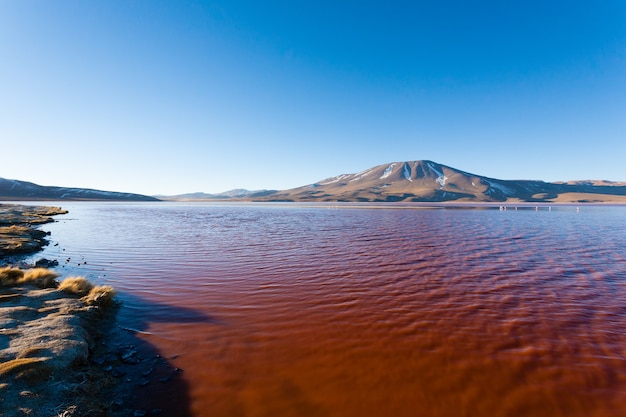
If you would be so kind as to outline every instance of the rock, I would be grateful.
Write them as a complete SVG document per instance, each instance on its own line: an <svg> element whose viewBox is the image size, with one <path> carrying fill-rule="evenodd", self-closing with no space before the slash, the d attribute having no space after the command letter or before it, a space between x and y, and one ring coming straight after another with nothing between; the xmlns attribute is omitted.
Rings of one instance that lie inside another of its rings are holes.
<svg viewBox="0 0 626 417"><path fill-rule="evenodd" d="M127 360L134 356L137 352L133 349L129 349L127 350L121 354L121 359L124 360L122 361Z"/></svg>
<svg viewBox="0 0 626 417"><path fill-rule="evenodd" d="M35 262L35 266L37 267L46 268L54 267L59 265L59 262L56 260L49 260L45 258L41 258Z"/></svg>
<svg viewBox="0 0 626 417"><path fill-rule="evenodd" d="M122 409L124 404L124 403L123 399L119 398L117 398L112 402L111 407L112 411L118 411Z"/></svg>
<svg viewBox="0 0 626 417"><path fill-rule="evenodd" d="M42 247L48 244L46 237L50 235L50 232L45 232L35 228L39 225L53 221L48 215L63 214L67 212L58 208L49 207L27 206L8 204L0 204L0 258L8 257L9 255L20 254L26 254L39 251Z"/></svg>
<svg viewBox="0 0 626 417"><path fill-rule="evenodd" d="M64 417L103 414L85 414L91 410L104 410L111 406L105 393L111 392L118 381L111 376L123 374L114 365L119 363L117 356L110 366L105 359L108 353L94 350L99 345L97 341L112 324L113 315L106 317L92 307L86 307L81 300L54 289L42 289L30 283L23 283L9 287L3 287L0 306L0 346L0 416L9 417L51 415L47 410L56 410L55 415ZM89 358L90 351L94 356Z"/></svg>
<svg viewBox="0 0 626 417"><path fill-rule="evenodd" d="M129 349L125 351L120 355L120 358L123 363L135 365L141 363L142 359L138 354L137 356L137 351L133 349Z"/></svg>

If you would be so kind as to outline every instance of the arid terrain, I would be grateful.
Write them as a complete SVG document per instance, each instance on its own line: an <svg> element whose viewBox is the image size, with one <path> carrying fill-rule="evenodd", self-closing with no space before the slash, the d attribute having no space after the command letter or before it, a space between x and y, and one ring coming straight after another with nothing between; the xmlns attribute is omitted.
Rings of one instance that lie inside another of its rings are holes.
<svg viewBox="0 0 626 417"><path fill-rule="evenodd" d="M573 181L556 183L528 180L500 180L466 172L431 161L395 162L376 166L358 173L340 175L322 180L315 183L292 189L259 195L251 194L245 199L257 201L328 201L363 202L445 202L480 203L486 202L575 203L626 203L626 184L607 181Z"/></svg>

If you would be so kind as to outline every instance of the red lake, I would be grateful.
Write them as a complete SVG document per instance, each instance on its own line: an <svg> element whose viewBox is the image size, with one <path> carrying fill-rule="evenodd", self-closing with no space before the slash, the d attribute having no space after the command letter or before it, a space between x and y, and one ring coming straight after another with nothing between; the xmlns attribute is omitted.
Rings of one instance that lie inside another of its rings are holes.
<svg viewBox="0 0 626 417"><path fill-rule="evenodd" d="M626 207L601 206L529 206L486 207L473 209L377 205L329 205L277 204L251 205L148 203L141 204L61 203L70 213L43 227L52 232L50 246L36 256L59 260L58 273L84 276L98 283L115 286L123 303L117 321L183 371L186 404L180 404L194 416L355 416L508 416L626 416Z"/></svg>

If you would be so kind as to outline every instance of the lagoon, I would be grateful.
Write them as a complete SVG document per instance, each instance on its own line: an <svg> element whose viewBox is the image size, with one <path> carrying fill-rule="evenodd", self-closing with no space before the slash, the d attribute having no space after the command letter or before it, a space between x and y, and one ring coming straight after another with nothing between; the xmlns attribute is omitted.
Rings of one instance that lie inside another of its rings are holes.
<svg viewBox="0 0 626 417"><path fill-rule="evenodd" d="M437 207L333 204L62 203L70 213L42 228L52 232L50 245L38 256L60 261L56 270L64 275L82 275L99 284L114 285L124 304L118 315L120 326L133 332L184 371L190 414L197 417L212 416L623 416L626 412L626 217L626 206L558 206L458 209Z"/></svg>

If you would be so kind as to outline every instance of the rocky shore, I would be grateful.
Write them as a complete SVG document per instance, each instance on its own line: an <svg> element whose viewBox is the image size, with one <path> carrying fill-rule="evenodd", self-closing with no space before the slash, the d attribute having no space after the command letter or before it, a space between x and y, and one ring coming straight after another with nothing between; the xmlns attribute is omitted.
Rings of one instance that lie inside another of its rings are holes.
<svg viewBox="0 0 626 417"><path fill-rule="evenodd" d="M105 415L108 405L103 399L102 393L113 388L111 377L90 364L89 358L98 350L98 344L112 322L113 290L109 287L95 287L83 278L84 288L63 286L55 272L45 268L21 269L10 266L14 264L22 265L21 257L39 251L47 242L47 233L39 229L40 225L54 221L51 216L68 213L59 207L0 204L0 417L37 416L60 416ZM54 265L54 262L42 262L46 265Z"/></svg>
<svg viewBox="0 0 626 417"><path fill-rule="evenodd" d="M186 401L186 387L182 377L182 370L174 367L151 346L137 337L136 332L117 326L116 315L120 305L113 297L115 293L111 287L94 285L82 277L61 277L51 269L59 263L54 260L41 259L34 265L25 264L24 257L38 251L47 244L47 233L37 229L39 225L54 221L51 216L68 213L61 208L7 204L0 204L0 417L87 417L187 416Z"/></svg>
<svg viewBox="0 0 626 417"><path fill-rule="evenodd" d="M24 271L16 268L0 268L0 415L8 417L29 416L60 416L105 415L107 407L100 392L112 388L111 382L105 373L90 365L89 358L97 350L104 328L112 316L106 311L113 305L113 288L88 285L89 293L76 288L63 288L64 280L59 284L53 271L41 268Z"/></svg>
<svg viewBox="0 0 626 417"><path fill-rule="evenodd" d="M13 204L0 204L0 261L6 263L9 256L22 255L36 252L48 243L46 237L49 234L41 230L37 226L55 221L51 216L68 213L60 207L38 206L29 206Z"/></svg>

